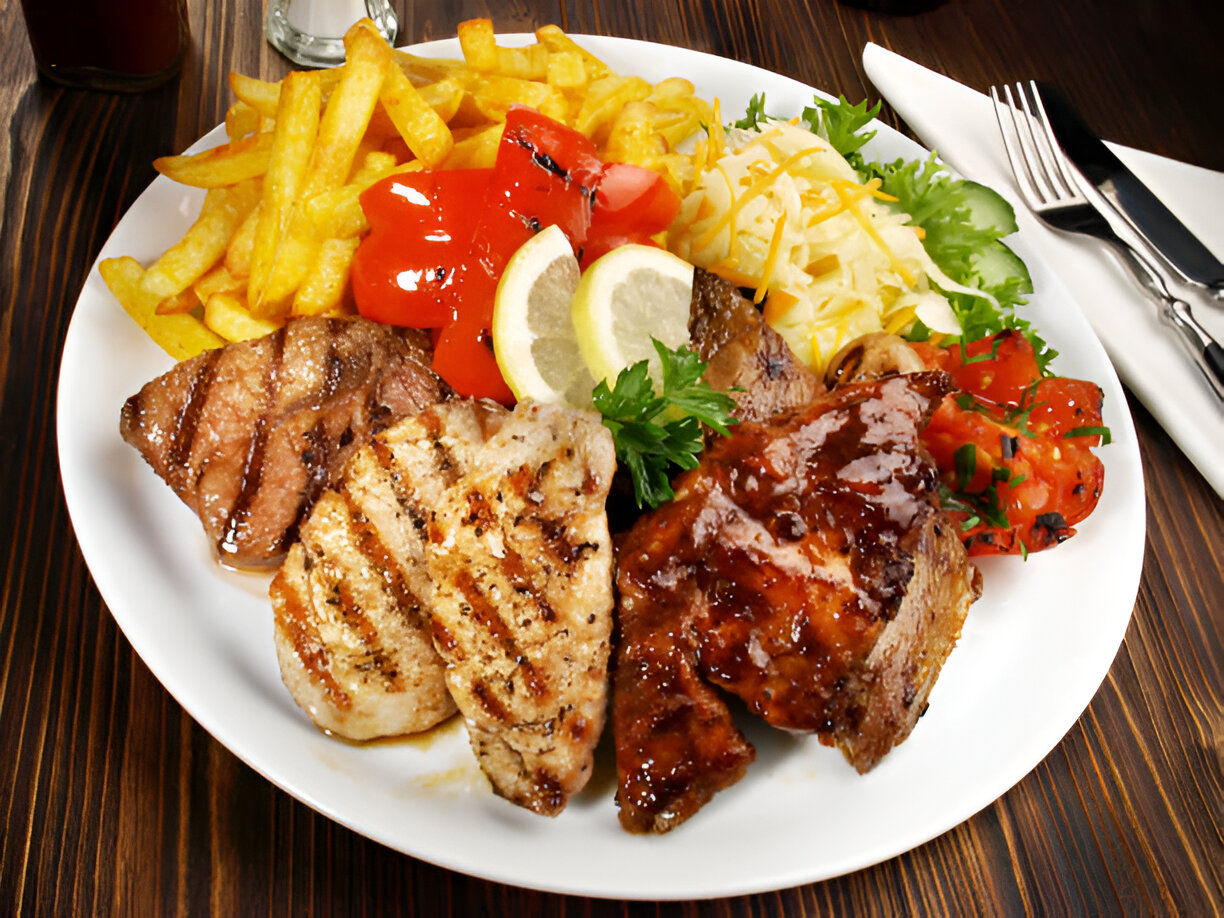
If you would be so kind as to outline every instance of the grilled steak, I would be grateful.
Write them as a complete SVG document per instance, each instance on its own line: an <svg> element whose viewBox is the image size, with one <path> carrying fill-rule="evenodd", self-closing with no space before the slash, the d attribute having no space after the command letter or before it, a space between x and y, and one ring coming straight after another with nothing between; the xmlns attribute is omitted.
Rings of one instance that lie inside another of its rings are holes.
<svg viewBox="0 0 1224 918"><path fill-rule="evenodd" d="M701 268L694 270L693 291L690 310L690 333L693 348L708 365L703 378L716 390L741 389L730 393L737 401L736 417L742 420L761 420L783 410L807 403L824 390L822 380L797 358L781 336L766 324L760 312L733 284Z"/></svg>
<svg viewBox="0 0 1224 918"><path fill-rule="evenodd" d="M798 409L737 426L730 437L713 442L697 468L676 479L676 500L641 518L618 547L619 642L614 673L613 706L621 823L632 832L666 831L686 819L719 790L740 778L754 755L713 686L740 696L752 710L780 728L815 732L823 742L837 745L856 769L863 773L910 733L979 589L979 579L935 497L936 473L917 436L948 387L944 374L921 373L847 386Z"/></svg>
<svg viewBox="0 0 1224 918"><path fill-rule="evenodd" d="M356 453L335 489L321 498L272 588L282 673L295 698L320 725L352 737L410 731L415 699L428 719L444 715L438 691L449 692L467 720L472 745L497 794L542 814L556 814L591 775L593 751L604 724L612 603L612 552L603 505L615 465L611 436L594 414L521 403L512 414L495 405L456 400L434 406L377 436Z"/></svg>
<svg viewBox="0 0 1224 918"><path fill-rule="evenodd" d="M222 562L240 568L271 567L281 560L311 506L353 452L374 433L442 398L446 388L429 369L428 337L422 332L396 329L363 319L298 318L266 337L199 354L147 384L123 406L120 427L123 436L199 517Z"/></svg>

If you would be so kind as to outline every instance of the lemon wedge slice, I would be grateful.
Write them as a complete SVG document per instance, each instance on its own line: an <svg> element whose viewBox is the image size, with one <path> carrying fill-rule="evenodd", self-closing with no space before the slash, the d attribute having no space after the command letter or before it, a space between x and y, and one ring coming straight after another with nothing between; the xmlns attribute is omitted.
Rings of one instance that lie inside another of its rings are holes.
<svg viewBox="0 0 1224 918"><path fill-rule="evenodd" d="M582 276L573 297L572 318L582 356L593 378L613 384L620 370L644 359L649 361L651 376L659 384L662 368L650 339L655 338L672 350L689 342L689 320L694 266L664 249L632 243L616 248L595 261Z"/></svg>
<svg viewBox="0 0 1224 918"><path fill-rule="evenodd" d="M590 408L594 383L578 345L571 317L571 302L579 282L580 269L567 236L554 224L532 237L511 256L497 287L491 328L495 358L506 382L517 399Z"/></svg>

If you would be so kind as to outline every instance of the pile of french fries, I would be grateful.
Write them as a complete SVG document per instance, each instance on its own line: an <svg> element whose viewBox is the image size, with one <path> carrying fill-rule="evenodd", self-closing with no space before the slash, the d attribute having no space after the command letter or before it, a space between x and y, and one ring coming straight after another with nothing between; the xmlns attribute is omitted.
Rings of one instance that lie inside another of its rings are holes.
<svg viewBox="0 0 1224 918"><path fill-rule="evenodd" d="M348 281L351 260L368 226L358 198L363 190L392 173L424 169L481 168L493 166L507 110L523 103L580 131L595 142L604 161L629 162L659 171L682 194L692 180L693 158L677 152L677 145L711 121L711 112L687 80L672 77L656 84L616 73L554 25L536 30L536 43L521 47L498 46L490 20L462 22L458 31L463 60L434 60L391 49L368 19L356 23L345 36L346 62L333 70L292 72L277 84L231 73L230 84L236 100L225 115L226 143L201 153L162 157L153 164L160 173L182 184L207 190L198 220L147 269L131 257L108 258L99 265L102 277L127 312L175 359L184 359L212 347L267 334L293 316L351 313L354 309Z"/></svg>

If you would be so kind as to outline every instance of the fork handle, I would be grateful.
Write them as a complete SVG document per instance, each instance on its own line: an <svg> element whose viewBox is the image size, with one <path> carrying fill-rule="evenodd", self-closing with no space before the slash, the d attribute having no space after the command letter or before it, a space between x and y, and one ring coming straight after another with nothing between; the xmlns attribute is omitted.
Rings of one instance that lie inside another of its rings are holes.
<svg viewBox="0 0 1224 918"><path fill-rule="evenodd" d="M1171 293L1163 271L1140 251L1117 235L1115 230L1107 239L1138 279L1160 302L1160 315L1163 321L1177 331L1180 339L1219 402L1224 405L1224 348L1195 318L1189 304Z"/></svg>
<svg viewBox="0 0 1224 918"><path fill-rule="evenodd" d="M1224 401L1224 349L1194 317L1189 305L1184 301L1172 296L1166 296L1161 311L1161 318L1175 328L1194 361L1219 400Z"/></svg>

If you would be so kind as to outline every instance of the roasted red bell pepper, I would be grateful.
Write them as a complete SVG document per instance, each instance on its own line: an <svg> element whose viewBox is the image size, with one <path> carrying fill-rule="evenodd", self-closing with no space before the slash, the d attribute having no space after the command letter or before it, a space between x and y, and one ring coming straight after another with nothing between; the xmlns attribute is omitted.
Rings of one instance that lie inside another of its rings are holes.
<svg viewBox="0 0 1224 918"><path fill-rule="evenodd" d="M436 329L434 369L461 394L513 401L493 358L489 332L497 283L510 257L534 233L552 224L560 225L584 263L620 244L645 241L668 226L679 210L679 199L663 178L652 171L628 164L602 164L593 143L580 133L529 108L517 106L509 111L493 169L401 173L373 185L360 198L371 228L354 257L352 276L354 295L361 315L389 324Z"/></svg>

